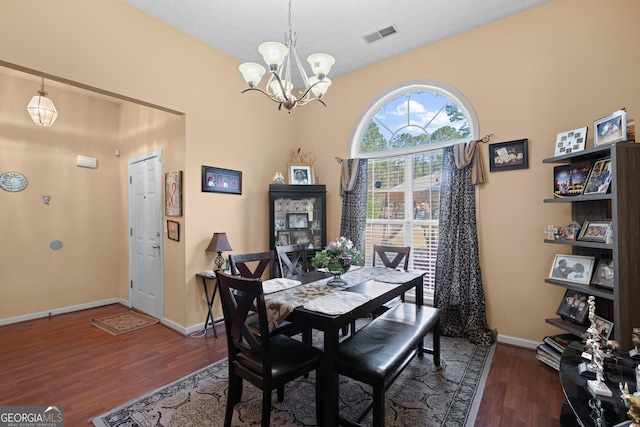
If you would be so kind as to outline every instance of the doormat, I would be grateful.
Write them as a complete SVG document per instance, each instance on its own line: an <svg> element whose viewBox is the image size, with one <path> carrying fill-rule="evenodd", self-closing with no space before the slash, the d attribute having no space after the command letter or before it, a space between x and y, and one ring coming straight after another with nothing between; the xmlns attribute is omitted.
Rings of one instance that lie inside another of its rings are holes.
<svg viewBox="0 0 640 427"><path fill-rule="evenodd" d="M158 323L158 319L138 313L134 311L129 311L120 314L104 318L91 320L91 324L115 336L125 333L143 328Z"/></svg>

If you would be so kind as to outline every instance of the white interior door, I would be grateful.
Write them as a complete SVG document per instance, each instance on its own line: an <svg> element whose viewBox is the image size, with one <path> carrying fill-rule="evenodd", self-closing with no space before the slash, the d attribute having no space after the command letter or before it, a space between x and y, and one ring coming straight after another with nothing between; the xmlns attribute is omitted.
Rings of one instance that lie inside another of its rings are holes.
<svg viewBox="0 0 640 427"><path fill-rule="evenodd" d="M157 151L129 160L129 214L130 236L129 244L130 264L130 299L132 307L158 318L162 318L164 305L163 258L162 189L162 151Z"/></svg>

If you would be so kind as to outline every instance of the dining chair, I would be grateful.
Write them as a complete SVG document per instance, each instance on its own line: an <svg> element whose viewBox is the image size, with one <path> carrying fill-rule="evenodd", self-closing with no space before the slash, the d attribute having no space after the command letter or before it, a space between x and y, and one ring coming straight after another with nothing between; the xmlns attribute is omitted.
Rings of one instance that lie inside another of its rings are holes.
<svg viewBox="0 0 640 427"><path fill-rule="evenodd" d="M384 267L397 269L402 261L404 261L403 270L408 270L411 247L407 246L377 245L373 245L373 251L372 266L376 266L376 261L378 258ZM388 302L376 309L371 314L373 318L380 316L399 302L404 300L404 293L403 295ZM355 321L351 323L351 330L354 334L356 331ZM344 330L342 334L346 334Z"/></svg>
<svg viewBox="0 0 640 427"><path fill-rule="evenodd" d="M270 279L275 277L274 261L274 256L273 251L264 251L266 252L261 252L241 254L233 254L229 255L231 275L239 275L246 278L263 278L265 272L268 267L268 271L266 279Z"/></svg>
<svg viewBox="0 0 640 427"><path fill-rule="evenodd" d="M231 274L245 278L262 279L268 269L267 279L275 278L275 260L273 251L265 251L263 252L241 254L233 254L229 255ZM272 335L279 334L283 334L291 337L298 334L302 334L302 341L308 344L312 344L312 330L290 322L285 320L275 329L271 333Z"/></svg>
<svg viewBox="0 0 640 427"><path fill-rule="evenodd" d="M304 245L300 244L276 246L276 251L279 269L281 277L288 277L310 271L309 270L309 266Z"/></svg>
<svg viewBox="0 0 640 427"><path fill-rule="evenodd" d="M243 379L262 390L262 426L266 427L270 425L271 403L271 392L275 389L281 390L288 382L316 370L316 414L318 425L322 425L322 351L314 347L281 334L270 334L262 284L260 278L244 278L221 272L216 272L221 297L228 347L229 387L225 414L224 427L230 427L235 405L242 399ZM258 316L258 332L248 323L248 319Z"/></svg>

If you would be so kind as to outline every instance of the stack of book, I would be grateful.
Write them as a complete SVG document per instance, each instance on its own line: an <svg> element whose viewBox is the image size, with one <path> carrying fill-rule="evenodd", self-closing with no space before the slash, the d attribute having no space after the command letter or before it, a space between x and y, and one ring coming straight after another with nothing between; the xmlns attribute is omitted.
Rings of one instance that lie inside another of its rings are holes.
<svg viewBox="0 0 640 427"><path fill-rule="evenodd" d="M580 338L575 335L568 333L544 337L544 342L537 347L536 358L551 367L559 371L560 359L565 348L573 341L580 341Z"/></svg>

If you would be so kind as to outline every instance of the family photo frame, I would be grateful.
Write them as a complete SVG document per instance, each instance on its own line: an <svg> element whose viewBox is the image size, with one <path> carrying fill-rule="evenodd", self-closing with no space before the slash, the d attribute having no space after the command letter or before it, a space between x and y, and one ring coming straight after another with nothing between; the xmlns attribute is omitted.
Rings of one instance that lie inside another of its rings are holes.
<svg viewBox="0 0 640 427"><path fill-rule="evenodd" d="M607 340L609 339L612 329L613 329L614 323L600 316L595 315L594 320L594 325L593 325L602 339Z"/></svg>
<svg viewBox="0 0 640 427"><path fill-rule="evenodd" d="M626 112L623 110L619 110L606 117L594 121L594 146L596 147L605 144L619 142L627 140L627 133Z"/></svg>
<svg viewBox="0 0 640 427"><path fill-rule="evenodd" d="M603 220L585 220L577 240L598 242L602 243L606 243L608 234L610 230L612 224L612 220L605 219Z"/></svg>
<svg viewBox="0 0 640 427"><path fill-rule="evenodd" d="M206 166L202 165L202 192L212 192L234 194L242 194L242 172L238 171L214 167Z"/></svg>
<svg viewBox="0 0 640 427"><path fill-rule="evenodd" d="M528 139L522 139L502 143L490 144L489 147L490 172L494 172L529 168L528 167Z"/></svg>
<svg viewBox="0 0 640 427"><path fill-rule="evenodd" d="M592 283L594 285L605 288L611 289L614 287L615 267L614 269L613 259L610 257L602 257L599 261L595 272L593 276Z"/></svg>
<svg viewBox="0 0 640 427"><path fill-rule="evenodd" d="M585 149L588 127L584 127L557 134L555 150L554 156L559 156L574 153Z"/></svg>
<svg viewBox="0 0 640 427"><path fill-rule="evenodd" d="M549 274L549 279L558 280L583 285L589 285L591 281L591 277L595 262L595 257L591 256L568 255L556 254Z"/></svg>
<svg viewBox="0 0 640 427"><path fill-rule="evenodd" d="M289 163L288 166L289 171L288 175L289 185L311 185L315 183L314 175L312 166L310 164L296 163Z"/></svg>
<svg viewBox="0 0 640 427"><path fill-rule="evenodd" d="M287 213L287 225L289 229L308 229L309 225L308 214L305 212L301 213Z"/></svg>
<svg viewBox="0 0 640 427"><path fill-rule="evenodd" d="M568 319L579 324L583 324L586 319L588 311L587 296L586 294L574 290L568 289L566 292L556 313L564 319Z"/></svg>

